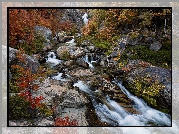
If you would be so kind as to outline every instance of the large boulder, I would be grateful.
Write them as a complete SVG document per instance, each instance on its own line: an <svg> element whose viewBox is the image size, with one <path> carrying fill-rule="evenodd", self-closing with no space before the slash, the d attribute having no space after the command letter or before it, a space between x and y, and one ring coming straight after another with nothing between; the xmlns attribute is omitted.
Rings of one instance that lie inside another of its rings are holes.
<svg viewBox="0 0 179 134"><path fill-rule="evenodd" d="M67 60L68 59L70 58L71 59L75 59L81 57L85 55L85 53L83 49L84 48L73 46L62 46L58 48L57 51L57 56L62 59L65 59L62 57L66 56L64 57L68 56Z"/></svg>
<svg viewBox="0 0 179 134"><path fill-rule="evenodd" d="M80 66L85 68L89 68L89 64L86 62L85 62L83 58L78 58L80 59L77 59L76 63Z"/></svg>
<svg viewBox="0 0 179 134"><path fill-rule="evenodd" d="M124 86L131 92L135 95L139 97L144 99L148 104L150 106L163 112L171 114L171 89L171 70L155 66L151 66L150 64L137 60L139 61L131 61L127 64L125 72Z"/></svg>
<svg viewBox="0 0 179 134"><path fill-rule="evenodd" d="M36 60L30 56L24 53L21 55L24 56L24 62L21 61L17 59L16 54L20 53L20 51L16 49L9 47L9 65L11 66L13 64L18 64L24 68L27 69L31 68L31 72L34 73L36 73L37 72L40 65L40 63Z"/></svg>
<svg viewBox="0 0 179 134"><path fill-rule="evenodd" d="M52 31L50 29L43 26L35 26L34 29L36 34L40 34L41 35L45 38L49 40L53 39L52 38Z"/></svg>

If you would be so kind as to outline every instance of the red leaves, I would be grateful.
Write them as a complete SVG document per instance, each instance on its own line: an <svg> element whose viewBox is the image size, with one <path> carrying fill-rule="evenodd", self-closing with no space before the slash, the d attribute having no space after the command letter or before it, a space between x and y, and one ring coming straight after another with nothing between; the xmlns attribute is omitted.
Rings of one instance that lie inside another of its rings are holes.
<svg viewBox="0 0 179 134"><path fill-rule="evenodd" d="M52 32L54 32L60 30L69 30L72 28L72 24L69 22L65 22L61 25L59 25L60 21L60 12L56 9L10 9L9 12L9 34L10 38L9 39L11 47L16 47L18 44L18 40L25 40L27 44L29 44L33 45L32 42L32 41L34 37L34 26L39 25L44 26L52 30Z"/></svg>
<svg viewBox="0 0 179 134"><path fill-rule="evenodd" d="M30 91L23 91L25 92L21 92L19 95L19 96L24 97L25 97L26 100L30 102L30 105L33 110L35 108L43 105L40 103L42 99L43 101L43 96L34 97L33 99L31 92L30 94Z"/></svg>
<svg viewBox="0 0 179 134"><path fill-rule="evenodd" d="M39 86L35 84L32 86L32 90L38 90Z"/></svg>
<svg viewBox="0 0 179 134"><path fill-rule="evenodd" d="M78 122L77 121L73 119L74 120L70 121L69 117L64 117L63 119L59 118L56 118L55 121L55 126L78 126Z"/></svg>

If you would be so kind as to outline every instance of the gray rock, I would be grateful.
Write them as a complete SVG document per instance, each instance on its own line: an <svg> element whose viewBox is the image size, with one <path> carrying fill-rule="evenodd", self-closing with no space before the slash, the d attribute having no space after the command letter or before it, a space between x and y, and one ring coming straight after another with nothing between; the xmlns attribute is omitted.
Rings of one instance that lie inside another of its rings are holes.
<svg viewBox="0 0 179 134"><path fill-rule="evenodd" d="M152 98L156 100L157 104L157 107L152 104L154 103L148 102L148 103L155 108L160 110L167 109L170 111L171 105L171 70L155 66L151 66L146 64L148 63L144 62L142 63L146 65L146 66L142 66L140 63L140 61L130 61L130 63L125 67L127 67L131 70L130 71L125 73L126 79L124 79L124 86L126 86L126 87L130 84L134 82L132 81L141 78L149 78L149 79L148 83L151 84L157 82L158 82L163 86L164 86L158 93L158 95L153 97ZM134 91L135 89L133 90L131 86L129 90ZM136 93L134 92L133 92L134 94ZM141 94L140 98L142 96Z"/></svg>
<svg viewBox="0 0 179 134"><path fill-rule="evenodd" d="M81 58L77 60L76 63L80 66L85 68L89 68L89 64L84 61L85 60Z"/></svg>
<svg viewBox="0 0 179 134"><path fill-rule="evenodd" d="M36 33L40 34L47 39L51 40L52 38L52 31L50 29L43 26L36 26L34 27L35 33Z"/></svg>
<svg viewBox="0 0 179 134"><path fill-rule="evenodd" d="M47 57L43 56L43 54L37 53L39 54L35 54L31 56L36 60L40 62L38 63L45 63L46 62L46 58Z"/></svg>
<svg viewBox="0 0 179 134"><path fill-rule="evenodd" d="M94 52L96 48L94 47L96 46L87 46L87 48L90 52Z"/></svg>
<svg viewBox="0 0 179 134"><path fill-rule="evenodd" d="M71 66L75 63L74 62L73 60L68 60L70 61L65 61L64 64L66 66Z"/></svg>
<svg viewBox="0 0 179 134"><path fill-rule="evenodd" d="M52 48L52 44L50 43L44 43L44 47L48 48L47 49L47 50L51 50Z"/></svg>
<svg viewBox="0 0 179 134"><path fill-rule="evenodd" d="M103 60L100 62L100 66L105 67L106 67L107 63L107 62Z"/></svg>
<svg viewBox="0 0 179 134"><path fill-rule="evenodd" d="M120 46L121 49L125 48L126 45L123 41L122 43L121 41Z"/></svg>
<svg viewBox="0 0 179 134"><path fill-rule="evenodd" d="M31 72L34 73L36 73L40 65L40 63L36 60L30 56L26 54L23 54L25 60L24 60L25 62L24 63L18 60L17 61L16 54L16 53L20 52L19 50L9 47L9 63L10 65L16 63L14 64L18 64L24 68L27 69L31 68Z"/></svg>
<svg viewBox="0 0 179 134"><path fill-rule="evenodd" d="M85 106L86 103L88 102L87 99L86 99L81 95L77 92L79 91L74 90L70 90L65 94L63 96L63 101L60 105L65 108L65 107L72 108L79 108Z"/></svg>
<svg viewBox="0 0 179 134"><path fill-rule="evenodd" d="M69 54L70 58L75 59L79 57L81 57L85 55L85 53L83 49L84 48L73 46L62 46L57 49L57 54L60 58L61 56L61 54L65 51L63 50L67 50Z"/></svg>
<svg viewBox="0 0 179 134"><path fill-rule="evenodd" d="M118 57L119 55L118 56L119 52L117 51L113 51L110 55L110 57L115 58L113 57Z"/></svg>
<svg viewBox="0 0 179 134"><path fill-rule="evenodd" d="M36 126L54 126L55 122L53 120L53 116L51 120L50 117L46 117L48 118L44 118L42 119L37 121L39 122L35 123L38 125Z"/></svg>
<svg viewBox="0 0 179 134"><path fill-rule="evenodd" d="M155 42L150 45L150 50L156 51L160 50L160 49L162 46L162 44L158 41Z"/></svg>
<svg viewBox="0 0 179 134"><path fill-rule="evenodd" d="M84 40L81 45L82 46L84 47L85 46L91 45L91 42L88 40Z"/></svg>

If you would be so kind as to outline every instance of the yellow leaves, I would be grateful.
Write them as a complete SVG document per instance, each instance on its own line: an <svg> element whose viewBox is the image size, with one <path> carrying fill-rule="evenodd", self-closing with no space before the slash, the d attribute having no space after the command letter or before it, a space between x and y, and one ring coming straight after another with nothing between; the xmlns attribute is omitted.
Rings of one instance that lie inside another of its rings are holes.
<svg viewBox="0 0 179 134"><path fill-rule="evenodd" d="M120 52L118 52L118 57L113 58L114 61L118 61L120 58Z"/></svg>

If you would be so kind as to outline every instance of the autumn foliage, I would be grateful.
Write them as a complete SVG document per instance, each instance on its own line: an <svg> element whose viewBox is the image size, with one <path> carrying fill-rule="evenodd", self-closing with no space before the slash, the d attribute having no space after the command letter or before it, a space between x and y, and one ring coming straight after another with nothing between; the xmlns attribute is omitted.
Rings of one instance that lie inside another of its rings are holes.
<svg viewBox="0 0 179 134"><path fill-rule="evenodd" d="M78 122L77 121L73 119L74 120L70 120L70 118L68 116L64 118L56 118L55 121L55 126L78 126Z"/></svg>
<svg viewBox="0 0 179 134"><path fill-rule="evenodd" d="M31 46L27 48L32 49L36 49L36 45L35 47L33 41L36 35L35 36L34 27L37 26L43 26L50 29L52 32L54 36L56 31L57 32L61 30L67 31L71 29L73 26L73 24L69 21L60 21L60 13L58 9L9 9L9 43L10 47L17 48L19 48L20 44L19 40L25 42L24 45L28 45Z"/></svg>
<svg viewBox="0 0 179 134"><path fill-rule="evenodd" d="M9 97L9 106L10 118L14 119L25 118L30 118L34 116L32 113L29 113L29 108L33 111L37 110L38 108L39 113L40 113L45 116L49 116L52 115L52 111L45 105L47 104L42 103L42 100L45 98L41 95L37 96L33 96L32 94L39 89L39 85L34 83L35 80L39 77L45 75L43 74L32 74L31 69L29 66L28 70L21 66L16 63L17 64L12 64L10 69L13 74L13 76L10 81L10 93L15 93L15 95ZM24 52L22 51L16 54L16 58L18 59L18 62L25 63Z"/></svg>

